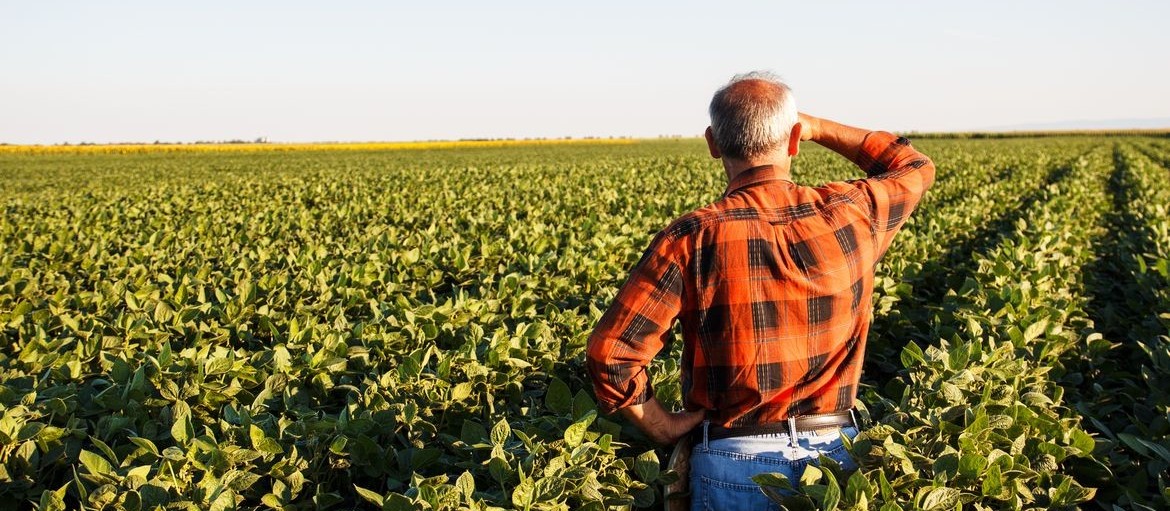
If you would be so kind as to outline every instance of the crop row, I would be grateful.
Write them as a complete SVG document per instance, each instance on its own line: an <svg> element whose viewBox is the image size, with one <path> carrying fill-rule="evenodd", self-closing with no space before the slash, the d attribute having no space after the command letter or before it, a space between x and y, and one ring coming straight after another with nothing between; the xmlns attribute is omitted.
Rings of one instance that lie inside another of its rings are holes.
<svg viewBox="0 0 1170 511"><path fill-rule="evenodd" d="M1166 474L1170 466L1170 351L1170 219L1167 214L1170 192L1163 186L1169 170L1151 158L1159 155L1143 145L1119 144L1113 149L1113 170L1108 183L1112 198L1105 222L1107 233L1096 246L1097 260L1089 267L1089 309L1096 329L1111 349L1082 361L1082 371L1090 377L1071 386L1089 426L1103 443L1100 453L1105 467L1085 474L1100 480L1102 502L1109 502L1117 509L1159 509L1170 505Z"/></svg>
<svg viewBox="0 0 1170 511"><path fill-rule="evenodd" d="M898 236L898 253L881 262L875 287L875 319L872 329L875 339L867 356L867 376L880 386L893 373L900 369L900 351L909 342L932 343L935 339L950 337L954 325L938 324L937 318L944 305L943 298L949 291L959 289L979 271L977 255L1012 235L1019 220L1027 220L1033 208L1046 201L1051 193L1047 188L1067 178L1075 161L1089 149L1084 143L1068 145L1037 156L1033 151L997 152L992 162L977 166L964 161L951 161L964 171L942 175L942 180L968 184L951 198L927 202L917 211Z"/></svg>

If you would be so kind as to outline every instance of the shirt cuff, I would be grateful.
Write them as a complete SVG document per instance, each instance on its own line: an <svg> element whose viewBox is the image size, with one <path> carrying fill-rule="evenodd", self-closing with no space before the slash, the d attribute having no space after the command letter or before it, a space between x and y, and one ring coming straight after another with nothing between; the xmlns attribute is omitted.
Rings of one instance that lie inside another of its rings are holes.
<svg viewBox="0 0 1170 511"><path fill-rule="evenodd" d="M641 379L642 383L635 381L630 382L634 390L624 397L618 396L604 396L600 394L597 395L599 408L603 413L608 415L616 412L621 409L644 403L654 396L653 386L646 377Z"/></svg>

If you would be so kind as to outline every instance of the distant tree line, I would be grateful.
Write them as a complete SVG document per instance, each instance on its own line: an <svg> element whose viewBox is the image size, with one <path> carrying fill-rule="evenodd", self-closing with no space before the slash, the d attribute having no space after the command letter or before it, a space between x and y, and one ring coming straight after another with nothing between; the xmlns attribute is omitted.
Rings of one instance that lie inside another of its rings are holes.
<svg viewBox="0 0 1170 511"><path fill-rule="evenodd" d="M1068 130L1034 131L982 132L919 132L913 131L901 133L909 138L924 139L995 139L1018 138L1033 138L1067 136L1145 136L1170 138L1170 128L1164 129L1137 129L1115 130Z"/></svg>

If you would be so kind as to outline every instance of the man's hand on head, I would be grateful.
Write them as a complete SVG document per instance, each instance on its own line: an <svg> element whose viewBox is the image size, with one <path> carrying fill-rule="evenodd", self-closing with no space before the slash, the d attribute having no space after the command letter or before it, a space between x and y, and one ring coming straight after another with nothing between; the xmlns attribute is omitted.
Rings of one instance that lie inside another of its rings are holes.
<svg viewBox="0 0 1170 511"><path fill-rule="evenodd" d="M819 119L801 112L798 115L798 122L802 125L800 139L802 141L808 141L815 140L819 131Z"/></svg>
<svg viewBox="0 0 1170 511"><path fill-rule="evenodd" d="M862 145L869 131L864 129L844 125L831 120L816 117L803 113L798 113L798 121L801 125L800 141L812 141L833 151L860 165L858 158L861 154Z"/></svg>
<svg viewBox="0 0 1170 511"><path fill-rule="evenodd" d="M662 445L672 444L685 435L702 422L705 417L705 411L691 411L669 412L656 399L652 398L644 403L627 407L620 410L623 416L635 424L638 428L655 442Z"/></svg>

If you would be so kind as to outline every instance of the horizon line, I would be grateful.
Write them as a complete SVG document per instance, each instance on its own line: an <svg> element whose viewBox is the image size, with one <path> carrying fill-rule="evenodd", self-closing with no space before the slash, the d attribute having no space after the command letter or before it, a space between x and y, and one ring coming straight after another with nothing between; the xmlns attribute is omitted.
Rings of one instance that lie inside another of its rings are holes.
<svg viewBox="0 0 1170 511"><path fill-rule="evenodd" d="M498 142L617 141L688 139L703 139L703 134L662 134L653 136L614 135L598 136L514 137L497 137L443 138L399 140L322 140L307 141L270 140L265 136L250 140L236 138L219 140L174 141L155 140L151 141L81 142L29 143L16 143L0 141L0 147L85 147L118 146L207 146L218 145L277 146L300 145L361 145L487 143ZM896 134L941 137L986 134L1002 135L1079 134L1170 134L1170 121L1166 125L1135 127L1030 128L1025 125L966 130L890 130Z"/></svg>

